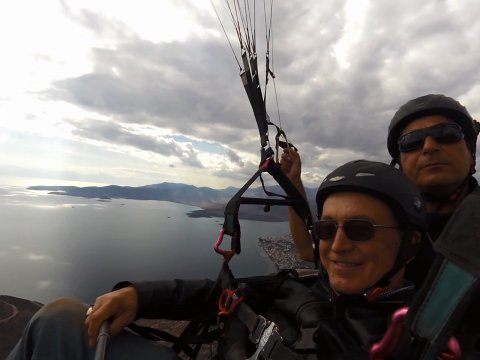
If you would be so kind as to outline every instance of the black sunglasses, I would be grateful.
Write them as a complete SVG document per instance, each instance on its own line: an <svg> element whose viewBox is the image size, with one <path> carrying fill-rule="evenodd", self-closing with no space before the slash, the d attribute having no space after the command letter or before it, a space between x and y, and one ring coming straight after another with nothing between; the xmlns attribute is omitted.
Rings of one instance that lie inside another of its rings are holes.
<svg viewBox="0 0 480 360"><path fill-rule="evenodd" d="M368 220L362 219L348 219L343 222L343 225L339 225L335 220L321 220L314 223L314 230L320 240L330 240L334 238L339 227L342 227L345 234L350 240L357 241L363 241L370 240L374 235L376 229L381 228L388 228L397 229L401 227L397 226L391 226L375 224Z"/></svg>
<svg viewBox="0 0 480 360"><path fill-rule="evenodd" d="M437 143L444 144L449 144L456 143L465 137L461 127L455 123L442 123L430 127L424 128L406 133L400 136L398 142L400 152L407 152L419 149L423 146L426 137L431 136Z"/></svg>

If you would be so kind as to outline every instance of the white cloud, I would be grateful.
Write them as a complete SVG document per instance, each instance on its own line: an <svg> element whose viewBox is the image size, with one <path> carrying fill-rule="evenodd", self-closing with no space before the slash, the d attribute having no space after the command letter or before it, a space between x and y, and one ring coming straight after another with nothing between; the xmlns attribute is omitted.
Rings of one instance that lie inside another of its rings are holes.
<svg viewBox="0 0 480 360"><path fill-rule="evenodd" d="M52 286L52 281L48 280L42 280L37 283L37 288L41 290L48 288Z"/></svg>
<svg viewBox="0 0 480 360"><path fill-rule="evenodd" d="M44 255L42 255L34 253L27 253L26 255L27 259L34 261L51 261L52 259L51 257Z"/></svg>

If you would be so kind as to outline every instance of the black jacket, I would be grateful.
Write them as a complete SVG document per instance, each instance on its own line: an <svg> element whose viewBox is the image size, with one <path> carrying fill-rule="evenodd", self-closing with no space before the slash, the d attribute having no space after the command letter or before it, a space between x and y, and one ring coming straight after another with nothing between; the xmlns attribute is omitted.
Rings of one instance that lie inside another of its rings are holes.
<svg viewBox="0 0 480 360"><path fill-rule="evenodd" d="M324 359L367 359L370 346L384 335L391 315L395 310L407 303L413 294L412 288L408 287L398 293L387 295L371 302L367 301L364 296L341 296L333 297L327 282L320 277L314 276L303 278L291 273L280 284L276 276L246 279L240 286L246 297L246 303L257 313L276 323L285 345L301 358ZM138 317L148 318L183 319L192 319L200 312L209 312L216 313L216 300L206 305L204 301L215 284L210 280L172 280L132 283L139 293L139 304ZM245 326L232 316L225 323L225 331L219 342L219 358L230 359L246 359L254 350L254 346L248 340L248 332Z"/></svg>
<svg viewBox="0 0 480 360"><path fill-rule="evenodd" d="M418 289L423 284L432 265L435 259L436 255L431 242L426 241L423 246L418 252L413 260L406 266L405 278L415 283ZM437 240L451 217L453 213L440 214L428 213L428 233L430 238L433 243ZM475 178L471 177L469 184L469 194L475 191L479 191L479 184Z"/></svg>

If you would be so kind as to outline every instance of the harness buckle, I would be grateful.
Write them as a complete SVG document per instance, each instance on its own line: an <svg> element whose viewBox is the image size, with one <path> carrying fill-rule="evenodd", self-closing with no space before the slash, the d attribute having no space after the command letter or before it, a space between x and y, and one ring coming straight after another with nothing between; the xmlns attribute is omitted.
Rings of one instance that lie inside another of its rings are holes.
<svg viewBox="0 0 480 360"><path fill-rule="evenodd" d="M261 351L261 354L264 359L270 359L270 355L273 349L277 343L283 341L283 339L279 333L275 324L271 333L271 334L267 340Z"/></svg>
<svg viewBox="0 0 480 360"><path fill-rule="evenodd" d="M219 298L218 303L219 312L218 313L219 316L230 316L237 306L244 300L244 296L238 296L237 293L238 289L233 289L225 288L222 292Z"/></svg>
<svg viewBox="0 0 480 360"><path fill-rule="evenodd" d="M268 326L264 330L260 338L259 343L257 349L253 355L246 360L254 360L263 359L267 360L270 359L270 355L273 349L277 343L283 341L283 339L279 333L276 325L274 322L270 322Z"/></svg>
<svg viewBox="0 0 480 360"><path fill-rule="evenodd" d="M255 329L249 336L250 341L255 344L258 344L262 335L263 335L265 329L268 323L266 319L262 316L258 315Z"/></svg>

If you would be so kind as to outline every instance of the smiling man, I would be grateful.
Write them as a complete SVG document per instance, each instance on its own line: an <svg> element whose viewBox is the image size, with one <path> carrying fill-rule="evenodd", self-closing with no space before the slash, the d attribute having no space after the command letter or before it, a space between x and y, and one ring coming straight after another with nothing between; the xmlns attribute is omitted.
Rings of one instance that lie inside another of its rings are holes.
<svg viewBox="0 0 480 360"><path fill-rule="evenodd" d="M322 264L328 274L331 288L340 293L349 294L360 293L382 278L393 266L402 241L403 230L393 213L387 204L375 197L357 192L341 192L332 194L327 198L323 205L322 217L317 226L320 239L320 256ZM352 230L367 224L374 224L375 232L369 241L363 241L367 234L362 237L363 233L352 234ZM386 289L399 288L403 280L403 270L392 276ZM338 231L341 226L343 231Z"/></svg>

